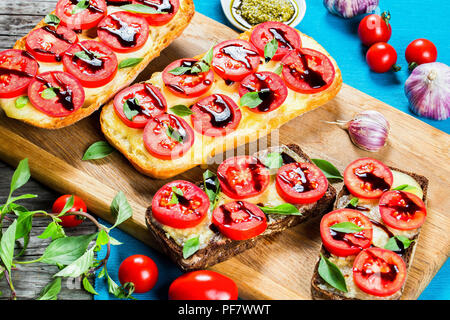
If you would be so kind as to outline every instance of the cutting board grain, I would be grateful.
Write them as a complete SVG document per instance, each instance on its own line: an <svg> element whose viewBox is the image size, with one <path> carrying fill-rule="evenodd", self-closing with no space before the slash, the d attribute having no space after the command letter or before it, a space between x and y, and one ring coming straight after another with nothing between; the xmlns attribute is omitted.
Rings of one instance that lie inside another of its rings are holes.
<svg viewBox="0 0 450 320"><path fill-rule="evenodd" d="M333 163L341 170L350 162L358 157L373 156L390 165L419 173L428 177L430 182L428 210L430 214L423 228L415 259L405 289L403 299L416 299L448 257L450 246L450 217L447 213L450 202L448 197L450 172L449 168L450 136L351 87L344 85L339 95L325 106L292 121L282 127L279 132L280 143L297 143L313 157L327 159ZM90 210L98 216L110 221L109 204L119 189L125 193L134 210L134 217L120 227L125 231L153 246L153 242L145 227L144 217L145 209L150 203L153 195L166 181L153 180L136 172L121 154L116 153L102 160L83 162L81 158L86 148L95 141L102 140L97 113L71 127L55 131L36 129L4 116L0 117L0 158L14 166L21 158L29 158L32 174L35 178L61 193L75 193L85 199ZM245 299L310 299L310 280L320 247L320 239L317 219L264 240L255 248L211 268L233 278L238 284L241 297ZM139 76L138 81L146 79L153 71L160 71L171 61L178 58L193 56L205 51L213 44L237 36L234 31L198 13L180 38L175 42ZM374 109L383 113L391 123L392 129L388 145L378 154L370 154L354 147L345 131L325 122L340 119L350 119L353 114L364 109ZM199 181L203 168L194 168L176 178Z"/></svg>

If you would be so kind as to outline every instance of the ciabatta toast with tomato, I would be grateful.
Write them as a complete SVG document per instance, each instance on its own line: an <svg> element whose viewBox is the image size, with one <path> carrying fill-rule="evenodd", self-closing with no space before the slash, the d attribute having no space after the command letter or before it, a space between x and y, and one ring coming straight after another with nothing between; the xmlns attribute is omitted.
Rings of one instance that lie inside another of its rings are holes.
<svg viewBox="0 0 450 320"><path fill-rule="evenodd" d="M217 168L217 175L209 171L205 172L203 182L196 185L186 181L179 180L168 183L156 193L146 215L147 225L151 233L165 253L184 270L203 269L230 258L256 245L260 239L279 232L331 210L336 196L336 191L328 182L323 173L313 164L308 156L296 145L271 147L252 156L241 156L228 158Z"/></svg>
<svg viewBox="0 0 450 320"><path fill-rule="evenodd" d="M130 84L160 52L179 36L188 25L195 12L193 0L150 0L116 1L94 0L89 1L59 0L55 10L39 23L29 34L17 41L13 49L0 52L0 106L7 116L41 128L54 129L68 126L88 116L105 104L119 91Z"/></svg>
<svg viewBox="0 0 450 320"><path fill-rule="evenodd" d="M120 92L115 99L102 109L101 126L106 139L124 155L138 171L149 176L160 179L167 179L198 165L207 163L208 157L218 154L262 137L298 116L325 104L339 92L342 82L341 73L335 61L315 40L282 23L266 22L241 35L238 39L225 41L216 45L205 54L193 59L181 59L173 62L162 72L154 73L147 82L135 85Z"/></svg>
<svg viewBox="0 0 450 320"><path fill-rule="evenodd" d="M311 284L311 294L314 299L352 300L373 300L377 299L396 300L401 298L408 271L411 265L419 236L420 229L426 218L426 205L428 181L424 176L387 166L375 159L365 158L354 162L347 167L344 174L345 185L339 194L333 211L322 218L320 229L322 241L321 256L315 268Z"/></svg>

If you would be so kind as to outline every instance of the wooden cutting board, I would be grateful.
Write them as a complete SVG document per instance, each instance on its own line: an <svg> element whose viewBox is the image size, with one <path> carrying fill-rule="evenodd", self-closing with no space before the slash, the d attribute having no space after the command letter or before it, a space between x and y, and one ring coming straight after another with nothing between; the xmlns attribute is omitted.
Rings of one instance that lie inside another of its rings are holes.
<svg viewBox="0 0 450 320"><path fill-rule="evenodd" d="M408 300L417 298L447 258L449 254L450 243L449 186L449 165L450 136L355 89L344 85L339 95L325 106L294 120L283 126L279 132L281 143L297 143L314 158L328 159L341 170L354 159L371 155L390 165L419 173L428 177L430 181L428 209L429 215L424 227L403 297ZM156 181L139 174L118 152L102 160L87 162L80 161L85 150L93 142L103 139L99 126L98 113L71 127L56 131L37 129L7 118L3 114L0 118L0 158L14 166L21 159L28 157L33 177L61 193L74 193L85 199L90 210L102 218L111 221L109 206L116 193L121 190L125 193L134 210L134 216L120 228L152 246L154 244L145 227L144 217L145 209L151 202L152 196L166 181ZM321 243L317 219L260 242L257 247L211 268L229 276L237 282L241 297L245 299L310 299L310 281ZM196 55L207 50L212 44L236 37L236 32L198 13L180 38L161 54L137 80L147 79L152 72L161 70L172 60ZM378 154L367 153L353 146L345 131L323 122L351 118L353 114L364 109L374 109L383 113L391 123L392 129L388 145ZM176 178L199 182L203 169L195 168Z"/></svg>

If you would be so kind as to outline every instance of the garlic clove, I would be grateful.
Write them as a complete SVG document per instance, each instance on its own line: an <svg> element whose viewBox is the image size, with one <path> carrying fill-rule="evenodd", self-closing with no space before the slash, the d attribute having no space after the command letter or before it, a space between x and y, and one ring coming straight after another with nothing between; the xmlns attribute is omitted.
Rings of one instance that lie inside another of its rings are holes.
<svg viewBox="0 0 450 320"><path fill-rule="evenodd" d="M324 0L324 6L332 13L336 15L340 16L344 18L352 18L358 15L371 12L377 8L380 0Z"/></svg>

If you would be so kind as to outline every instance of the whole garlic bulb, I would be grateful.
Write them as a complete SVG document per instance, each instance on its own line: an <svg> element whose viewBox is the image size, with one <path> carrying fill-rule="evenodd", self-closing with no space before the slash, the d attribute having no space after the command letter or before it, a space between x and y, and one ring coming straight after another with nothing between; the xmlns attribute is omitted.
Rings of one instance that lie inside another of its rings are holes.
<svg viewBox="0 0 450 320"><path fill-rule="evenodd" d="M424 117L436 120L444 120L450 117L450 67L445 64L437 62L433 62L420 65L414 69L405 83L405 93L410 103L410 109L415 113Z"/></svg>
<svg viewBox="0 0 450 320"><path fill-rule="evenodd" d="M327 9L332 13L339 16L346 18L352 18L358 15L371 12L378 7L379 0L324 0L324 4Z"/></svg>

